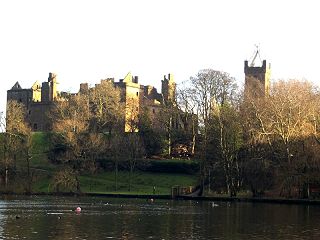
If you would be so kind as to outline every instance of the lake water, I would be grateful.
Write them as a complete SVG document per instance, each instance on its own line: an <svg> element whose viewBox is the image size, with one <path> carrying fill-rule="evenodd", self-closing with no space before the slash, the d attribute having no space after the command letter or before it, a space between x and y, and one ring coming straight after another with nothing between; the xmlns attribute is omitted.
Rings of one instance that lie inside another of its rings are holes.
<svg viewBox="0 0 320 240"><path fill-rule="evenodd" d="M213 202L208 202L161 200L156 200L152 203L144 199L132 199L89 197L76 198L72 197L0 197L0 239L135 239L320 239L320 206L289 205L258 203L239 203ZM80 205L82 209L80 214L75 213L74 209Z"/></svg>

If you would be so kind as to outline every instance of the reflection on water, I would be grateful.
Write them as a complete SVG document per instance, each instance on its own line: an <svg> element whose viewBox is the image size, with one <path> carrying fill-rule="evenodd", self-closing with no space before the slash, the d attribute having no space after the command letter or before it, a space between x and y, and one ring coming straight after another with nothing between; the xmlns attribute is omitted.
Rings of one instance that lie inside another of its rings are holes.
<svg viewBox="0 0 320 240"><path fill-rule="evenodd" d="M56 197L13 197L0 200L0 239L320 239L320 206L284 205L257 203L221 203L185 201L156 200L152 204L143 199L86 198ZM82 209L80 214L75 213L74 209L80 205Z"/></svg>
<svg viewBox="0 0 320 240"><path fill-rule="evenodd" d="M4 214L2 214L2 209L6 209L6 202L0 200L0 237L3 236L4 230L4 224L3 224L6 220L6 215Z"/></svg>

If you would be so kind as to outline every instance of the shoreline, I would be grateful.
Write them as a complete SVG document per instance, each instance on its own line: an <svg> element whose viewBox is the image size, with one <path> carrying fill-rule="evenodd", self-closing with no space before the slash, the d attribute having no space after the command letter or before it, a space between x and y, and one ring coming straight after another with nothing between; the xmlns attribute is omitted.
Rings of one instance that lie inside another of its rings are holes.
<svg viewBox="0 0 320 240"><path fill-rule="evenodd" d="M243 202L260 203L283 204L313 205L320 205L320 200L308 199L296 199L274 198L261 198L239 197L217 197L195 196L190 196L182 195L174 197L170 195L143 194L124 194L118 193L120 194L112 193L33 193L29 194L25 193L1 192L0 195L3 196L55 196L60 197L58 196L75 197L95 197L118 198L128 198L151 199L176 200L181 200L188 201L186 200L197 201L206 201L229 202Z"/></svg>
<svg viewBox="0 0 320 240"><path fill-rule="evenodd" d="M295 199L275 198L265 198L235 197L197 197L183 196L179 196L178 199L184 200L205 201L210 201L231 202L244 202L261 203L282 204L287 204L312 205L320 205L320 200L306 199Z"/></svg>

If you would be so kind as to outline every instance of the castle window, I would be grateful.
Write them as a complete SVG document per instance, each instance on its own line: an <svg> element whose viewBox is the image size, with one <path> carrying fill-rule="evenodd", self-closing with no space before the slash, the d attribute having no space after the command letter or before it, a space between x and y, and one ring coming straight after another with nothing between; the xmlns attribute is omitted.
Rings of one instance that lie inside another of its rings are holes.
<svg viewBox="0 0 320 240"><path fill-rule="evenodd" d="M29 110L28 114L29 112L29 116L31 114L31 110Z"/></svg>
<svg viewBox="0 0 320 240"><path fill-rule="evenodd" d="M140 93L136 92L136 96L140 95L138 94Z"/></svg>
<svg viewBox="0 0 320 240"><path fill-rule="evenodd" d="M20 97L19 102L22 102L22 99Z"/></svg>
<svg viewBox="0 0 320 240"><path fill-rule="evenodd" d="M153 114L155 114L155 109L152 109Z"/></svg>
<svg viewBox="0 0 320 240"><path fill-rule="evenodd" d="M37 130L37 126L36 122L33 126L33 129L36 130Z"/></svg>

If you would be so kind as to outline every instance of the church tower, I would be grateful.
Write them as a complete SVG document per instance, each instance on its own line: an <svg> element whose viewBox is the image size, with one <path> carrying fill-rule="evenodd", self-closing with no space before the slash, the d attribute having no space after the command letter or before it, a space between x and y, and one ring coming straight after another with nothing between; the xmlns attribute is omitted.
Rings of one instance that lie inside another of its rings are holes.
<svg viewBox="0 0 320 240"><path fill-rule="evenodd" d="M244 63L245 83L245 93L255 97L263 97L269 94L270 88L270 72L271 74L270 68L271 66L269 62L268 66L266 60L260 61L260 65L256 63L257 57L261 58L260 57L259 54L259 50L257 49L251 62L249 66L247 59Z"/></svg>

